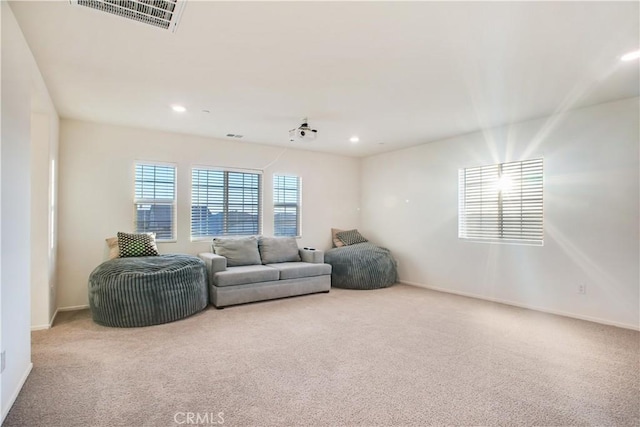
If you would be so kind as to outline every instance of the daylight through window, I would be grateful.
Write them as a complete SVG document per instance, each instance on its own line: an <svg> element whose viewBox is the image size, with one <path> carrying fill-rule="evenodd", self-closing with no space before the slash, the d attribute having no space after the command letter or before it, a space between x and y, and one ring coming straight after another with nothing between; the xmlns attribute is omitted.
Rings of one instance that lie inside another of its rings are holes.
<svg viewBox="0 0 640 427"><path fill-rule="evenodd" d="M536 159L485 166L459 169L459 238L466 239L488 241L521 243L543 245L543 159Z"/></svg>
<svg viewBox="0 0 640 427"><path fill-rule="evenodd" d="M273 182L274 206L274 236L301 236L300 221L300 178L296 176L274 175Z"/></svg>
<svg viewBox="0 0 640 427"><path fill-rule="evenodd" d="M261 173L201 168L192 168L191 238L204 238L227 235L260 235L262 222L261 183L262 177Z"/></svg>
<svg viewBox="0 0 640 427"><path fill-rule="evenodd" d="M175 240L175 215L176 193L176 167L172 165L144 163L135 163L135 229L137 233L148 232L156 232L156 240Z"/></svg>

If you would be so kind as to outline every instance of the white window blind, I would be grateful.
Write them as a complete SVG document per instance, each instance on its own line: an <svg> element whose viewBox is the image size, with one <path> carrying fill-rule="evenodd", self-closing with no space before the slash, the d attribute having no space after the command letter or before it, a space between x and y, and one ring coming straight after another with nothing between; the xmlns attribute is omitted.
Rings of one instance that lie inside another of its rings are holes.
<svg viewBox="0 0 640 427"><path fill-rule="evenodd" d="M496 241L542 245L543 241L543 158L485 166L459 169L459 237L465 239Z"/></svg>
<svg viewBox="0 0 640 427"><path fill-rule="evenodd" d="M300 178L296 176L274 175L273 180L274 208L274 236L301 236L300 221L300 202L301 198L300 185Z"/></svg>
<svg viewBox="0 0 640 427"><path fill-rule="evenodd" d="M261 233L262 216L261 195L261 174L254 172L246 172L201 168L192 168L191 238L205 238L224 235L256 235Z"/></svg>
<svg viewBox="0 0 640 427"><path fill-rule="evenodd" d="M175 240L175 214L176 192L176 166L144 163L136 163L135 168L135 229L137 233L148 232L156 232L156 240Z"/></svg>

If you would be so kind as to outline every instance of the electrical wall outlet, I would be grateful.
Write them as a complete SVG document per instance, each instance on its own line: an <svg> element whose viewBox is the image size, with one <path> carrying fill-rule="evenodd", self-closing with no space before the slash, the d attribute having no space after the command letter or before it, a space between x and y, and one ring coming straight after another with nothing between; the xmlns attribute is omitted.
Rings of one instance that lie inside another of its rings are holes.
<svg viewBox="0 0 640 427"><path fill-rule="evenodd" d="M577 289L577 293L580 294L586 294L586 284L582 283L578 285Z"/></svg>
<svg viewBox="0 0 640 427"><path fill-rule="evenodd" d="M6 364L6 351L2 351L0 354L0 373L1 373L5 370Z"/></svg>

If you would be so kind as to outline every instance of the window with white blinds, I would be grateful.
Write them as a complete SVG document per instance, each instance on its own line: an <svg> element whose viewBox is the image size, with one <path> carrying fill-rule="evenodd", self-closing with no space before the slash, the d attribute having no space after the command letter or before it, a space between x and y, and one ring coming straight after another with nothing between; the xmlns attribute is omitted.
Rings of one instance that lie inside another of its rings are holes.
<svg viewBox="0 0 640 427"><path fill-rule="evenodd" d="M543 245L543 158L485 166L459 169L459 237L465 239L520 243Z"/></svg>
<svg viewBox="0 0 640 427"><path fill-rule="evenodd" d="M261 233L262 216L261 183L262 177L261 173L203 168L192 168L191 235L193 239L230 235L257 235Z"/></svg>
<svg viewBox="0 0 640 427"><path fill-rule="evenodd" d="M301 236L300 218L301 198L300 178L296 176L274 175L273 180L274 208L274 236Z"/></svg>
<svg viewBox="0 0 640 427"><path fill-rule="evenodd" d="M135 163L135 229L137 233L148 232L156 232L156 240L175 240L176 173L175 165L146 163Z"/></svg>

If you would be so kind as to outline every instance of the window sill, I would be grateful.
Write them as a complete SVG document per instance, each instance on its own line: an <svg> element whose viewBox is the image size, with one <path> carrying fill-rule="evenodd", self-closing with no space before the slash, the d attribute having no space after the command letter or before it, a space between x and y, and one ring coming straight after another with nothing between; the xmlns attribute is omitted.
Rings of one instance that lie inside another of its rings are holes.
<svg viewBox="0 0 640 427"><path fill-rule="evenodd" d="M267 237L269 236L257 235L222 235L220 236L197 237L191 237L190 241L193 243L204 242L209 242L216 238L224 238L226 237L231 238L254 237L260 238L261 237ZM297 236L273 236L276 237L280 237L284 238L289 237L297 239L301 239L302 235Z"/></svg>
<svg viewBox="0 0 640 427"><path fill-rule="evenodd" d="M473 243L496 244L509 245L528 246L532 246L541 247L545 245L543 241L538 242L534 241L524 241L501 239L489 239L467 238L459 237L458 239L462 241Z"/></svg>

